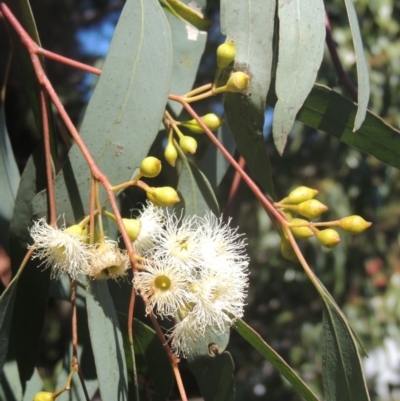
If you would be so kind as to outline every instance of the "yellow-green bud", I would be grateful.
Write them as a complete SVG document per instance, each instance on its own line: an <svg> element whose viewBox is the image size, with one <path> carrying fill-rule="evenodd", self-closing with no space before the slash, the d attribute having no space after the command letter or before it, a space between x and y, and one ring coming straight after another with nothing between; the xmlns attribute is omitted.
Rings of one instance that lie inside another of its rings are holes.
<svg viewBox="0 0 400 401"><path fill-rule="evenodd" d="M75 224L65 229L65 232L71 235L80 236L84 236L83 234L83 230L84 230L79 224Z"/></svg>
<svg viewBox="0 0 400 401"><path fill-rule="evenodd" d="M300 239L306 239L312 237L314 234L312 230L309 225L309 223L307 220L296 218L295 218L290 221L291 224L307 224L307 226L290 227L290 229L294 235L296 237Z"/></svg>
<svg viewBox="0 0 400 401"><path fill-rule="evenodd" d="M129 237L132 242L136 240L140 233L141 227L141 223L139 220L135 219L131 219L123 218L122 220L125 228Z"/></svg>
<svg viewBox="0 0 400 401"><path fill-rule="evenodd" d="M236 55L236 48L232 39L220 45L217 49L217 65L219 69L222 69L228 66L234 59Z"/></svg>
<svg viewBox="0 0 400 401"><path fill-rule="evenodd" d="M187 136L182 136L179 141L179 144L181 148L184 153L193 154L196 152L197 146L197 142L193 137Z"/></svg>
<svg viewBox="0 0 400 401"><path fill-rule="evenodd" d="M340 238L338 232L332 229L328 228L320 231L316 234L316 236L321 245L327 248L332 248L336 246L340 241Z"/></svg>
<svg viewBox="0 0 400 401"><path fill-rule="evenodd" d="M214 131L218 129L224 122L224 120L220 118L220 117L213 113L208 113L200 118L208 128L212 131ZM195 119L193 119L188 121L180 122L180 126L181 125L189 129L193 132L199 134L204 133L203 129Z"/></svg>
<svg viewBox="0 0 400 401"><path fill-rule="evenodd" d="M282 238L281 241L281 253L284 258L293 262L294 262L298 263L299 261L295 252L290 242L286 238Z"/></svg>
<svg viewBox="0 0 400 401"><path fill-rule="evenodd" d="M41 391L43 392L38 392L35 396L33 400L34 401L54 401L55 397L54 399L53 393L49 392L45 392Z"/></svg>
<svg viewBox="0 0 400 401"><path fill-rule="evenodd" d="M140 168L140 173L142 176L150 178L155 177L160 173L162 168L161 161L155 157L149 156L144 159L141 163Z"/></svg>
<svg viewBox="0 0 400 401"><path fill-rule="evenodd" d="M372 225L372 223L370 222L365 221L361 216L356 215L352 215L341 219L339 222L339 227L344 230L354 235L360 234Z"/></svg>
<svg viewBox="0 0 400 401"><path fill-rule="evenodd" d="M248 85L249 85L250 77L246 73L239 71L235 72L230 76L226 85L226 91L231 92L242 92L247 89Z"/></svg>
<svg viewBox="0 0 400 401"><path fill-rule="evenodd" d="M166 146L164 154L165 158L169 164L173 167L175 167L176 161L178 157L178 153L173 143L169 142L168 142L167 146Z"/></svg>
<svg viewBox="0 0 400 401"><path fill-rule="evenodd" d="M318 217L322 214L328 210L328 207L320 202L320 201L314 199L310 199L310 200L305 201L297 205L296 211L303 216L308 217L306 218L313 219Z"/></svg>
<svg viewBox="0 0 400 401"><path fill-rule="evenodd" d="M311 199L318 193L318 191L314 189L304 186L300 186L294 190L285 198L280 202L283 203L298 204Z"/></svg>
<svg viewBox="0 0 400 401"><path fill-rule="evenodd" d="M166 186L166 187L151 188L147 190L147 196L150 201L157 206L162 206L167 207L171 206L180 201L180 199L176 191L171 187Z"/></svg>

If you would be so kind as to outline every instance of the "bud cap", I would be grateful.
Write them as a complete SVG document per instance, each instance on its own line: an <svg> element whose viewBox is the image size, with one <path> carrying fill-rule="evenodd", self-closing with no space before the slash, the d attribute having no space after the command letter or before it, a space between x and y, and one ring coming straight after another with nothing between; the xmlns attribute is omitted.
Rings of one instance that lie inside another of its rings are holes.
<svg viewBox="0 0 400 401"><path fill-rule="evenodd" d="M224 120L217 115L213 113L208 113L200 118L208 128L212 131L214 131L218 129L224 122ZM188 121L180 122L180 126L181 125L189 129L193 132L199 134L204 133L203 129L195 119L193 119Z"/></svg>
<svg viewBox="0 0 400 401"><path fill-rule="evenodd" d="M310 199L310 200L305 201L297 205L298 206L296 210L301 215L310 219L313 219L318 217L322 214L328 210L328 207L319 201L314 199Z"/></svg>
<svg viewBox="0 0 400 401"><path fill-rule="evenodd" d="M193 154L196 152L197 148L197 142L193 137L187 136L182 136L180 139L179 144L183 152L189 154Z"/></svg>
<svg viewBox="0 0 400 401"><path fill-rule="evenodd" d="M318 191L314 189L304 186L299 186L294 190L285 198L280 202L283 203L298 204L311 199L318 193Z"/></svg>
<svg viewBox="0 0 400 401"><path fill-rule="evenodd" d="M316 236L321 245L327 248L332 248L336 246L340 241L340 239L339 234L334 230L329 228L319 231L316 235Z"/></svg>
<svg viewBox="0 0 400 401"><path fill-rule="evenodd" d="M178 153L173 143L169 142L168 142L167 146L166 146L164 154L165 158L169 164L173 167L175 167L176 161L178 157Z"/></svg>
<svg viewBox="0 0 400 401"><path fill-rule="evenodd" d="M161 171L162 168L161 161L155 157L149 156L144 159L141 163L140 168L140 173L142 176L150 178L158 176Z"/></svg>
<svg viewBox="0 0 400 401"><path fill-rule="evenodd" d="M147 197L154 205L167 207L171 206L180 201L180 199L176 191L171 187L166 186L166 187L151 188L147 192Z"/></svg>
<svg viewBox="0 0 400 401"><path fill-rule="evenodd" d="M232 39L220 45L217 49L217 65L219 69L222 69L228 66L234 59L236 55L236 48L234 43Z"/></svg>
<svg viewBox="0 0 400 401"><path fill-rule="evenodd" d="M249 75L243 72L239 71L235 72L230 76L226 85L226 90L229 92L242 92L247 89L250 79Z"/></svg>
<svg viewBox="0 0 400 401"><path fill-rule="evenodd" d="M365 221L361 216L356 215L352 215L347 217L343 218L339 221L339 228L340 228L354 235L360 234L372 225L372 223L370 222Z"/></svg>
<svg viewBox="0 0 400 401"><path fill-rule="evenodd" d="M312 237L314 234L312 230L309 226L309 222L307 220L296 218L295 218L290 221L291 224L306 224L308 225L295 227L290 226L290 229L294 235L296 237L300 239L306 239Z"/></svg>

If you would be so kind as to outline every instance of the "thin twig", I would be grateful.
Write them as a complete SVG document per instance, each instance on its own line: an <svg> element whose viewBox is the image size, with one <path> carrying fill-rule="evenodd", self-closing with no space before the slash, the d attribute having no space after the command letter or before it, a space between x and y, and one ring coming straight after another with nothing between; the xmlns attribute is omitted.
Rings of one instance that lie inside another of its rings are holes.
<svg viewBox="0 0 400 401"><path fill-rule="evenodd" d="M332 62L334 66L338 78L338 82L344 86L350 95L353 101L357 103L358 96L358 92L356 87L351 80L348 75L345 71L341 62L338 55L336 45L332 37L330 20L327 14L325 14L326 39L327 46L331 56Z"/></svg>

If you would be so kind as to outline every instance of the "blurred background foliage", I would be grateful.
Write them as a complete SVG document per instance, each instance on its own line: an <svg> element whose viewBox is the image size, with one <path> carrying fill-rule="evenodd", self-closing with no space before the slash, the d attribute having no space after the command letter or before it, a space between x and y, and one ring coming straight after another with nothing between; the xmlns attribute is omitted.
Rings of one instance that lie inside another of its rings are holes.
<svg viewBox="0 0 400 401"><path fill-rule="evenodd" d="M305 185L319 190L318 199L329 206L329 212L323 216L324 221L358 213L374 225L361 236L353 237L341 233L341 243L332 251L323 250L316 241L300 241L304 254L315 272L343 309L370 353L364 365L373 400L400 400L400 252L398 227L400 222L400 188L399 171L341 143L331 136L296 123L283 156L279 156L273 144L270 125L272 110L266 110L265 136L277 198L282 198L296 186ZM234 222L248 238L248 249L251 260L251 282L245 320L293 366L318 394L322 395L320 344L322 306L316 293L299 266L282 258L280 254L280 239L264 212L245 185L241 184L231 211ZM120 0L30 0L43 48L83 62L100 66L107 52L114 27L124 2ZM400 3L394 0L356 0L356 5L370 71L371 91L370 109L396 127L400 127ZM237 400L296 400L301 399L272 367L233 331L229 348L236 365ZM20 171L39 140L18 65L14 59L7 87L6 110L8 129ZM47 61L48 75L73 121L79 125L96 78L90 75L51 61ZM68 307L66 302L52 301L49 306L40 359L41 373L50 379L57 362L63 357L69 336ZM352 79L356 83L355 56L343 0L328 0L326 6L341 62ZM213 23L209 31L209 41L200 67L196 86L212 81L215 63L215 49L224 39L219 30L219 1L209 1L207 12ZM345 90L339 85L327 50L317 80L348 97ZM234 173L230 168L217 191L223 212ZM188 393L192 398L199 395L194 379L183 361L182 370ZM221 99L199 103L197 111L223 112ZM0 57L1 68L9 47L4 34L1 38ZM60 137L66 137L62 124L55 118Z"/></svg>

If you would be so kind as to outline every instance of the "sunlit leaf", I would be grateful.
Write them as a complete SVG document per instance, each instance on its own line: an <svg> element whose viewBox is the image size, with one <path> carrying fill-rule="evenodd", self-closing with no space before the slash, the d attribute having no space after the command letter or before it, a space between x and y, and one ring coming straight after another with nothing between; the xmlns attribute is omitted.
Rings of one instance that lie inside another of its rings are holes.
<svg viewBox="0 0 400 401"><path fill-rule="evenodd" d="M158 132L169 92L172 66L172 52L170 30L164 13L157 0L128 0L124 7L115 31L102 73L89 102L82 124L80 133L87 147L100 169L114 185L127 181L137 173L139 165L147 153ZM89 211L89 197L91 176L86 162L77 146L73 145L62 171L56 178L55 187L58 212L64 214L67 222L74 222L84 216ZM47 211L46 193L42 193L34 200L34 208L37 214L42 215ZM105 192L100 192L101 203L105 201Z"/></svg>
<svg viewBox="0 0 400 401"><path fill-rule="evenodd" d="M291 367L285 362L283 358L264 341L258 333L249 326L242 320L238 319L235 324L234 327L239 334L247 341L267 360L277 369L306 400L311 401L318 401L318 399L315 395Z"/></svg>
<svg viewBox="0 0 400 401"><path fill-rule="evenodd" d="M244 94L236 94L228 93L225 97L224 104L227 121L235 139L239 152L245 159L252 176L269 194L274 195L269 162L264 142L263 131L264 122L265 102L271 79L271 68L273 56L273 41L275 10L275 0L258 1L254 0L229 1L225 0L221 2L221 29L228 39L233 39L237 50L234 66L234 70L246 71L251 77L249 88Z"/></svg>
<svg viewBox="0 0 400 401"><path fill-rule="evenodd" d="M311 90L315 81L323 57L325 37L325 13L323 0L279 0L278 4L279 30L279 58L276 73L276 93L278 100L275 106L273 121L273 134L275 145L279 153L283 153L287 141L287 137L291 131L297 114Z"/></svg>
<svg viewBox="0 0 400 401"><path fill-rule="evenodd" d="M345 0L346 7L353 39L354 48L355 48L357 72L358 90L358 109L355 118L353 132L358 130L361 126L366 116L370 93L370 89L368 67L364 53L360 29L354 5L352 0Z"/></svg>
<svg viewBox="0 0 400 401"><path fill-rule="evenodd" d="M229 352L226 351L221 354L214 356L203 356L199 357L194 360L188 359L189 366L196 378L202 395L205 401L233 401L235 394L235 386L233 374L234 372L234 367L232 358Z"/></svg>
<svg viewBox="0 0 400 401"><path fill-rule="evenodd" d="M127 372L122 337L112 299L109 293L106 281L96 281L89 277L86 282L87 288L87 310L90 336L96 368L101 397L103 401L124 400L128 400L128 389Z"/></svg>

